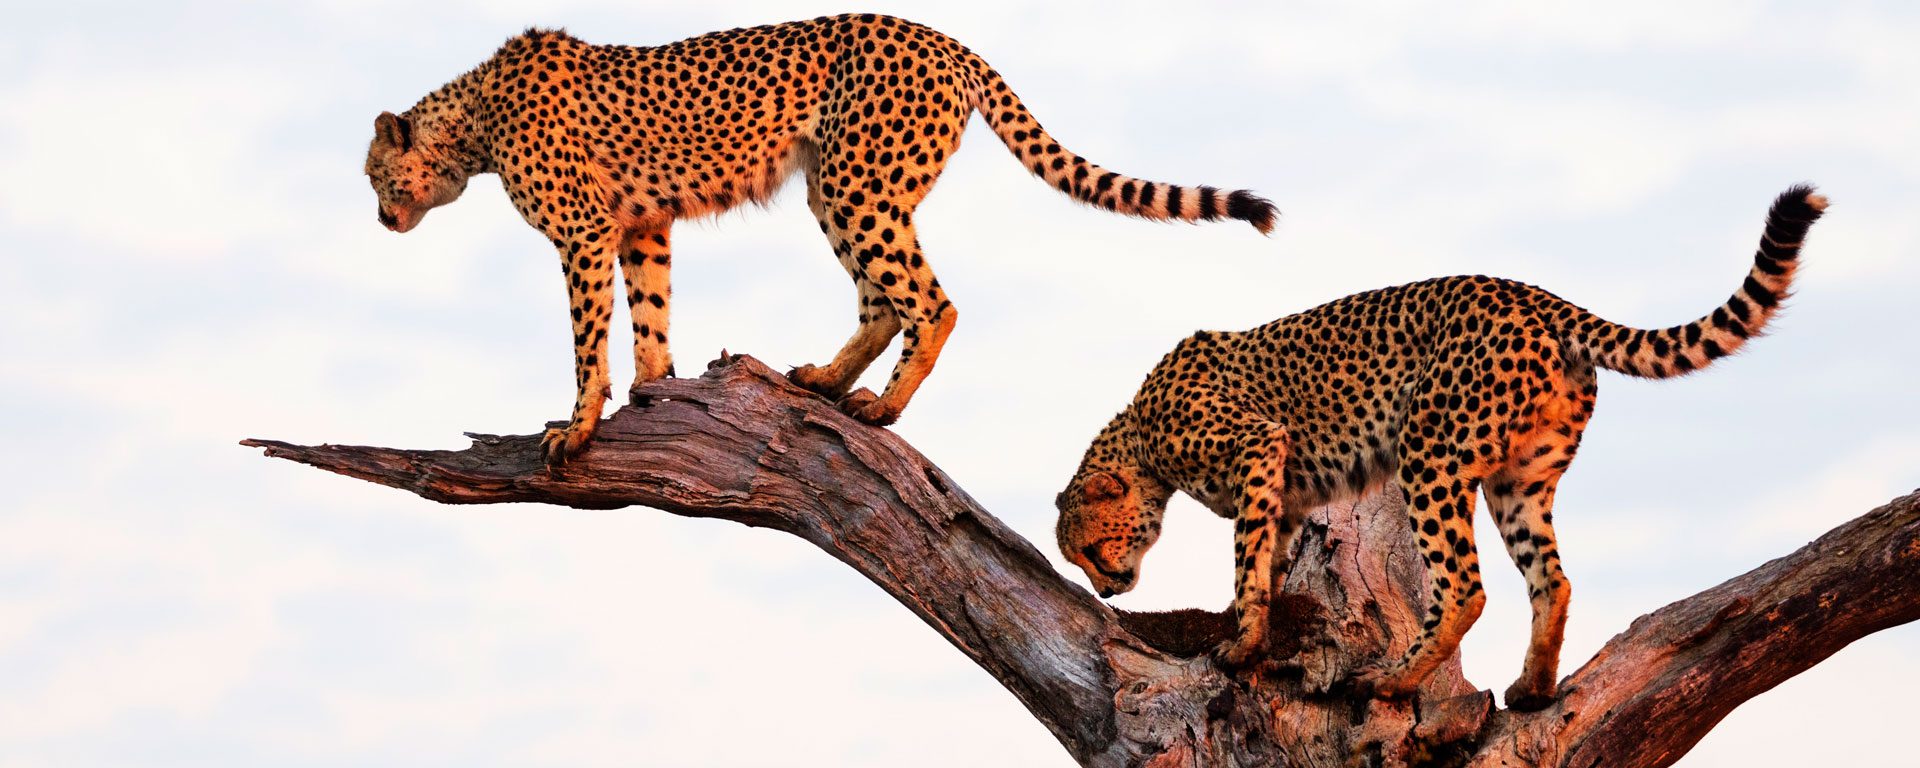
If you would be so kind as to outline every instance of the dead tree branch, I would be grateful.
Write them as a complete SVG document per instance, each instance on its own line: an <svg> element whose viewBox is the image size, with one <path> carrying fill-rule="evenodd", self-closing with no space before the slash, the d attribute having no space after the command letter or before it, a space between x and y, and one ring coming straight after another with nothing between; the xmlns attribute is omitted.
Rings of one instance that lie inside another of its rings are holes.
<svg viewBox="0 0 1920 768"><path fill-rule="evenodd" d="M1734 707L1872 632L1920 618L1920 493L1903 497L1772 563L1640 618L1561 684L1560 701L1539 713L1495 709L1491 695L1466 682L1453 659L1405 703L1354 698L1340 687L1350 670L1383 653L1398 653L1417 634L1423 574L1391 494L1315 511L1298 545L1301 550L1274 611L1277 662L1238 677L1223 674L1203 652L1229 630L1220 613L1119 614L1055 571L1038 550L979 506L946 475L893 433L858 424L749 357L717 360L704 376L649 384L650 405L624 408L603 423L589 451L554 473L541 462L537 436L477 436L466 451L436 451L244 441L273 455L450 503L542 502L590 509L642 505L685 516L721 518L801 536L873 580L1001 682L1086 766L1461 765L1661 766L1673 763Z"/></svg>

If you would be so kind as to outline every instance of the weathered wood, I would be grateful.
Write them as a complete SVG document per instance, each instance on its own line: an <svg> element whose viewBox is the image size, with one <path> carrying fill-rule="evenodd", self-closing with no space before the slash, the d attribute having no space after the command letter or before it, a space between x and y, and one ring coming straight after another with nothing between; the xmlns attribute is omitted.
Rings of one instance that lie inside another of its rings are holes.
<svg viewBox="0 0 1920 768"><path fill-rule="evenodd" d="M1920 618L1920 493L1909 494L1833 530L1796 551L1703 592L1640 617L1561 684L1563 695L1556 705L1534 716L1512 719L1491 734L1489 742L1514 744L1513 752L1542 756L1542 762L1580 768L1660 766L1672 764L1739 704L1808 669L1860 637ZM1473 761L1476 766L1528 764L1491 751Z"/></svg>
<svg viewBox="0 0 1920 768"><path fill-rule="evenodd" d="M663 380L644 388L649 404L622 409L604 422L589 450L562 469L550 470L541 462L538 436L477 436L468 450L437 452L244 440L267 453L451 503L530 501L593 508L643 505L686 516L722 518L799 535L866 575L1000 681L1085 765L1217 766L1474 765L1658 766L1672 763L1733 707L1812 665L1858 637L1920 617L1920 495L1908 495L1752 572L1641 618L1562 684L1561 700L1535 714L1497 710L1451 659L1409 701L1385 702L1356 697L1343 687L1349 673L1377 655L1400 653L1416 633L1424 577L1396 495L1390 492L1313 512L1273 614L1277 659L1238 677L1222 673L1205 652L1228 625L1218 613L1119 614L1061 575L1032 545L991 516L946 475L893 433L859 424L749 357L723 357L701 378Z"/></svg>

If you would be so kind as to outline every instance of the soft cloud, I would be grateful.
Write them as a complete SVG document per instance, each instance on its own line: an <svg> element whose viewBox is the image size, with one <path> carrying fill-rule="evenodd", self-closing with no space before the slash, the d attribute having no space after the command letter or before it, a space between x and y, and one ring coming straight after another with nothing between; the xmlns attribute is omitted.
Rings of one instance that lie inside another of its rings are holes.
<svg viewBox="0 0 1920 768"><path fill-rule="evenodd" d="M1776 546L1807 541L1892 499L1920 488L1920 477L1916 477L1916 468L1920 468L1920 440L1908 435L1888 435L1864 445L1848 447L1828 464L1780 489L1769 491L1753 501L1747 512L1751 519L1741 532L1742 537L1755 543Z"/></svg>
<svg viewBox="0 0 1920 768"><path fill-rule="evenodd" d="M211 69L152 69L32 77L0 88L0 164L11 180L0 187L0 218L16 231L49 233L70 241L125 252L197 261L222 251L238 240L264 239L291 228L295 215L268 197L285 183L280 176L262 172L271 166L266 134L297 104L296 95L279 88L269 72ZM56 60L38 63L54 73L68 66Z"/></svg>

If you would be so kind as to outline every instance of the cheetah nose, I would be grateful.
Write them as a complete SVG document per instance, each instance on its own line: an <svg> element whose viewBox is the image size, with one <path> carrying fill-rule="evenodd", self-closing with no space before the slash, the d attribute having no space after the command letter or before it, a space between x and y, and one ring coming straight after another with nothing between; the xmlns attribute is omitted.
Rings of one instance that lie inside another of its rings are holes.
<svg viewBox="0 0 1920 768"><path fill-rule="evenodd" d="M1111 588L1101 588L1099 591L1099 596L1104 599L1113 597L1115 593Z"/></svg>
<svg viewBox="0 0 1920 768"><path fill-rule="evenodd" d="M398 223L398 219L383 208L378 209L378 219L381 224L390 230L396 229Z"/></svg>

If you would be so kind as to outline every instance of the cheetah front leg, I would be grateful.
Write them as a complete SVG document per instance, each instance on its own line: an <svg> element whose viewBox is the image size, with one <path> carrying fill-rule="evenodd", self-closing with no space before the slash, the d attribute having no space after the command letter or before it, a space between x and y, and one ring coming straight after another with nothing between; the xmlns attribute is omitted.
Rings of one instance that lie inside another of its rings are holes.
<svg viewBox="0 0 1920 768"><path fill-rule="evenodd" d="M670 303L670 228L663 226L656 230L637 230L628 236L621 263L632 321L635 377L629 393L629 401L639 405L642 399L638 392L642 385L674 374L668 339Z"/></svg>
<svg viewBox="0 0 1920 768"><path fill-rule="evenodd" d="M576 373L576 404L567 426L548 429L542 440L543 453L548 464L556 467L583 450L595 431L609 392L606 355L608 334L614 302L614 263L619 254L618 232L610 228L585 227L564 239L556 238L569 291Z"/></svg>
<svg viewBox="0 0 1920 768"><path fill-rule="evenodd" d="M1269 647L1269 614L1271 599L1291 560L1292 543L1303 515L1284 504L1284 469L1289 447L1285 427L1268 423L1250 433L1234 464L1234 477L1230 486L1236 511L1235 534L1235 597L1233 605L1237 623L1237 636L1216 650L1216 657L1227 667L1242 668L1258 660Z"/></svg>

